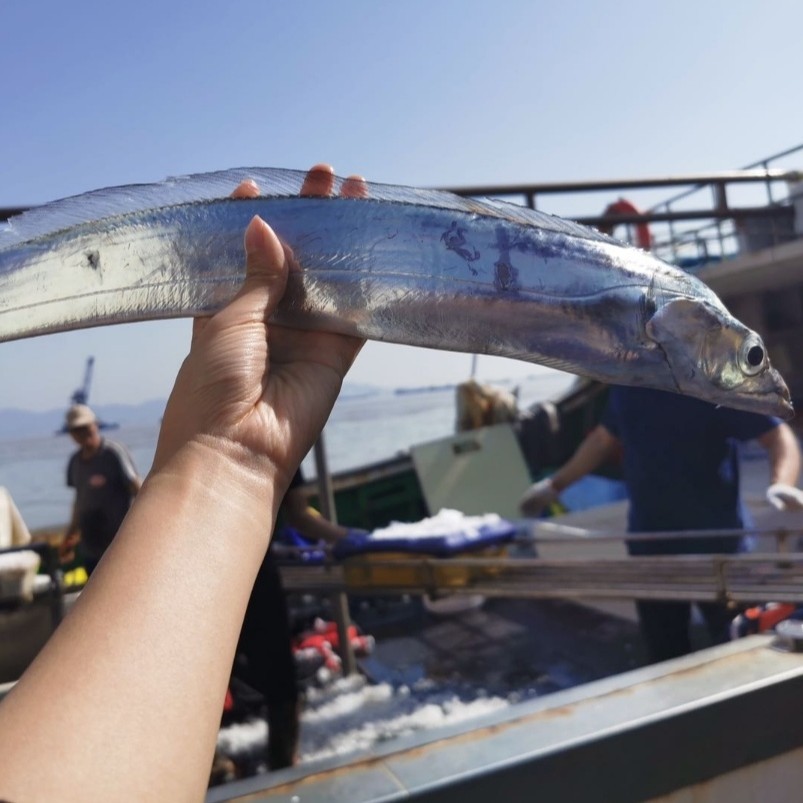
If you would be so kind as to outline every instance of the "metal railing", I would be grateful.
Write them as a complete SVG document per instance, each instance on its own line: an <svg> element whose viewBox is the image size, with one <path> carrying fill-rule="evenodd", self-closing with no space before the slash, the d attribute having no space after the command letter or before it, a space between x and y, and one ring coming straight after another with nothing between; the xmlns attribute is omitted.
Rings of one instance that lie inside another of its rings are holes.
<svg viewBox="0 0 803 803"><path fill-rule="evenodd" d="M631 600L638 599L697 602L722 602L737 605L777 602L801 603L803 599L803 553L791 553L781 558L778 554L752 553L732 555L637 556L590 560L572 559L450 558L442 559L418 557L387 559L348 558L342 565L282 567L283 584L287 591L310 593L350 593L376 595L430 595L437 598L445 594L482 595L491 598Z"/></svg>
<svg viewBox="0 0 803 803"><path fill-rule="evenodd" d="M741 170L660 178L629 179L518 185L492 185L449 188L456 194L473 197L487 196L523 204L534 209L539 208L605 231L612 231L623 225L626 233L614 232L621 239L636 243L638 226L648 226L651 234L651 250L664 260L691 270L712 262L729 259L797 238L790 188L803 180L803 173L797 170L755 166ZM668 199L649 203L640 212L607 214L605 209L597 213L567 213L556 208L558 196L571 196L572 201L589 203L588 197L614 191L634 195L680 186L687 188ZM737 205L732 199L736 189L762 189L767 197L758 197L756 192L750 192L752 203ZM803 149L802 145L762 161L762 166ZM554 202L552 208L543 203L544 195ZM708 192L710 199L701 199L701 194Z"/></svg>
<svg viewBox="0 0 803 803"><path fill-rule="evenodd" d="M676 230L672 222L668 224L668 237L656 244L658 251L668 247L674 262L679 262L679 254L690 246L696 250L695 261L701 265L713 260L711 243L715 243L713 254L718 254L720 258L737 255L744 250L749 250L751 235L759 240L759 245L775 245L794 237L794 211L790 206L789 186L800 182L803 177L798 171L786 171L771 167L787 157L796 155L803 150L803 144L745 166L741 172L756 172L765 176L763 184L766 195L764 204L765 216L753 215L739 218L728 216L729 202L727 191L727 182L696 185L650 207L647 214L656 215L670 213L676 210L678 205L707 190L711 190L714 208L725 213L725 217L712 219L699 226ZM776 187L780 176L786 187L779 197ZM762 229L755 225L759 219L766 221ZM753 221L753 232L748 228Z"/></svg>
<svg viewBox="0 0 803 803"><path fill-rule="evenodd" d="M747 536L774 543L774 550L748 553L682 554L657 554L610 557L550 559L531 557L464 555L439 559L415 553L390 557L379 552L336 561L329 559L314 565L284 562L281 568L284 586L289 591L308 593L352 593L378 595L406 595L481 594L488 597L513 597L535 599L644 599L701 602L724 602L740 605L768 602L803 602L803 552L790 551L790 544L803 538L803 530L780 529L761 531L724 530L635 534L613 533L590 536L582 540L624 544L659 540L663 543L703 537L713 542ZM566 536L519 537L518 544L535 545L543 541L566 542Z"/></svg>

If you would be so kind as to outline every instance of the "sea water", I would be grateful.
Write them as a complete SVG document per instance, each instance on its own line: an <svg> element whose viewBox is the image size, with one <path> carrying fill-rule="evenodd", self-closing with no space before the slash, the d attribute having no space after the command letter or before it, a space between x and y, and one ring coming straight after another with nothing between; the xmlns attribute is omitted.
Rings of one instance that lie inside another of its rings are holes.
<svg viewBox="0 0 803 803"><path fill-rule="evenodd" d="M414 445L446 437L454 433L456 417L455 388L446 387L400 392L385 390L359 395L344 394L338 400L322 435L330 471L337 472L392 457ZM70 516L73 493L66 485L66 464L76 445L67 435L44 434L37 437L0 440L0 484L8 488L29 528L65 526ZM122 420L120 428L106 433L108 437L121 443L128 448L140 473L144 476L150 469L154 455L160 422L155 420L150 424L127 424ZM555 398L575 381L570 375L555 373L538 375L512 383L498 383L509 390L518 389L520 407L524 409L541 400ZM311 480L315 475L315 461L310 454L303 462L304 477Z"/></svg>

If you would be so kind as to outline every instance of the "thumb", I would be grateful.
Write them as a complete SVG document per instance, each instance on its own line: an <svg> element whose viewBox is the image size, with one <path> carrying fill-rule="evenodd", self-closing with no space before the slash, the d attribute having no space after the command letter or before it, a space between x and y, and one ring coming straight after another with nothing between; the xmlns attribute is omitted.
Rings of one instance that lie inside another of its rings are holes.
<svg viewBox="0 0 803 803"><path fill-rule="evenodd" d="M244 242L246 257L246 274L245 285L252 283L260 284L278 280L284 283L287 274L288 256L283 246L269 225L260 216L254 216L247 227L244 238Z"/></svg>
<svg viewBox="0 0 803 803"><path fill-rule="evenodd" d="M230 304L214 317L222 324L253 322L265 322L275 309L284 293L286 284L289 258L287 252L270 227L259 216L255 216L250 222L245 232L244 241L246 256L246 276L242 286Z"/></svg>
<svg viewBox="0 0 803 803"><path fill-rule="evenodd" d="M228 306L235 309L236 313L229 313L227 306L214 317L226 319L233 315L247 314L249 318L256 317L263 321L278 303L284 292L287 270L287 255L282 245L270 227L258 216L254 216L247 226L244 237L244 246L246 257L246 274L243 284ZM211 318L207 316L199 316L193 320L192 339L193 343L198 339L206 328ZM252 293L255 288L267 289L269 294L267 298L261 293ZM243 297L250 299L250 303L242 301Z"/></svg>

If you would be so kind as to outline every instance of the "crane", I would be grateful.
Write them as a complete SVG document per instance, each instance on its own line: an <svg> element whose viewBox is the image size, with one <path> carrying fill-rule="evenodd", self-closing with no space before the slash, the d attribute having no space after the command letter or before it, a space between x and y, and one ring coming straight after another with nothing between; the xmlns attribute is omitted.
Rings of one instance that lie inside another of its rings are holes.
<svg viewBox="0 0 803 803"><path fill-rule="evenodd" d="M87 358L83 382L81 386L75 390L71 396L70 404L88 404L89 394L92 379L94 364L94 357L91 356ZM119 428L119 424L102 420L98 420L98 426L100 430L115 429ZM61 429L56 432L56 434L66 434L68 431L65 424Z"/></svg>
<svg viewBox="0 0 803 803"><path fill-rule="evenodd" d="M71 404L87 404L89 395L94 363L94 357L90 355L87 359L83 382L82 386L74 391L71 398Z"/></svg>

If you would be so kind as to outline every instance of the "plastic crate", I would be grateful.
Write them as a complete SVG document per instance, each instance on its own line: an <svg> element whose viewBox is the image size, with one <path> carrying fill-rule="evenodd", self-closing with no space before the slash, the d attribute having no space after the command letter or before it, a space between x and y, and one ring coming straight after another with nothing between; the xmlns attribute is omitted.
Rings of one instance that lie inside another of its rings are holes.
<svg viewBox="0 0 803 803"><path fill-rule="evenodd" d="M348 586L356 588L413 588L428 587L443 589L465 588L470 585L473 578L492 576L495 572L494 568L455 566L440 562L445 558L475 557L480 558L497 558L506 556L508 544L517 531L513 524L504 521L498 525L481 527L477 533L458 532L435 536L405 538L373 538L369 535L351 536L338 542L333 552L335 558L343 561L344 574ZM415 564L410 564L411 559L417 559Z"/></svg>

